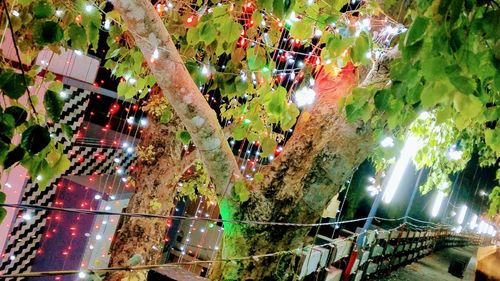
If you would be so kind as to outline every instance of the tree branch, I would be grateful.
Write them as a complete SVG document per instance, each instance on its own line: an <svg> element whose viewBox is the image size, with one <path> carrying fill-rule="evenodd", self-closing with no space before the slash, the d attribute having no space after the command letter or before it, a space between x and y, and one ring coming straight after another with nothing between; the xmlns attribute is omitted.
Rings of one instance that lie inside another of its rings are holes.
<svg viewBox="0 0 500 281"><path fill-rule="evenodd" d="M216 187L216 192L219 197L230 196L234 179L241 176L235 159L227 141L219 124L215 113L210 107L189 74L169 34L150 1L146 0L112 0L115 9L119 12L135 40L136 44L142 52L158 84L188 131L201 156L208 173ZM153 63L149 59L156 49L159 54L159 59Z"/></svg>

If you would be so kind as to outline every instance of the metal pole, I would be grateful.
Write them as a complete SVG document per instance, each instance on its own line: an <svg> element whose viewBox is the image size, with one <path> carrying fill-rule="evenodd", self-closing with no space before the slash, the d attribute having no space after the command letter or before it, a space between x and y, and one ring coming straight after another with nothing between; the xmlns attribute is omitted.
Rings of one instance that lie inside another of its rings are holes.
<svg viewBox="0 0 500 281"><path fill-rule="evenodd" d="M420 182L421 177L423 173L423 169L419 171L415 184L413 190L410 200L404 215L404 223L406 224L410 209L411 209L413 204L414 198Z"/></svg>

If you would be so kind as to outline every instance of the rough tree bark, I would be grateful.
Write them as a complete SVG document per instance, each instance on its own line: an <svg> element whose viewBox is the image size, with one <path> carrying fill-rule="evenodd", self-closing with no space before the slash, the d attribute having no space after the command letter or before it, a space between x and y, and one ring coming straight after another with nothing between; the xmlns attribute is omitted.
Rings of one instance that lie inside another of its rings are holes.
<svg viewBox="0 0 500 281"><path fill-rule="evenodd" d="M124 20L145 57L149 58L156 48L161 55L157 63L148 63L160 86L190 134L201 155L204 164L216 188L222 217L226 219L238 219L302 223L316 222L327 204L357 167L370 154L371 136L363 124L349 124L338 110L339 99L347 95L358 82L355 68L351 66L344 69L338 77L331 77L322 72L317 82L317 97L314 105L301 114L294 133L281 154L275 161L263 170L265 177L261 183L250 185L251 198L242 205L231 200L231 188L235 180L241 177L238 167L214 113L200 94L183 63L166 29L149 0L114 0L113 4ZM222 258L232 258L291 249L302 245L309 228L305 227L261 226L225 223ZM293 267L291 254L280 258L254 259L223 264L218 276L211 276L217 280L289 280L293 277L288 268Z"/></svg>
<svg viewBox="0 0 500 281"><path fill-rule="evenodd" d="M176 194L177 180L196 159L196 151L187 155L183 154L182 144L176 137L177 130L183 126L179 118L174 114L172 119L166 124L162 124L151 115L148 127L144 129L139 146L144 147L152 146L154 153L153 158L148 160L139 159L137 171L134 175L135 189L125 212L136 213L144 213L160 215L170 215L174 205L174 199ZM128 261L133 255L138 254L142 257L144 264L157 264L161 261L162 249L167 228L167 220L163 219L125 217L120 229L116 232L110 253L111 258L109 266L126 266ZM124 277L127 272L114 272L108 276L106 280L119 281ZM150 202L160 202L161 206L151 206Z"/></svg>
<svg viewBox="0 0 500 281"><path fill-rule="evenodd" d="M316 81L317 98L313 106L301 114L293 135L288 141L281 155L264 170L265 178L260 185L253 187L251 199L240 206L236 213L235 218L250 220L302 223L311 223L317 221L331 199L338 191L359 164L368 156L371 144L371 137L362 124L349 124L338 110L339 99L348 94L357 83L355 68L350 67L343 70L339 77L329 78L323 73ZM310 231L309 227L233 225L225 224L223 257L227 258L269 253L297 248L303 245L305 235ZM275 257L224 264L222 276L214 279L227 280L288 280L293 278L292 254L279 258Z"/></svg>

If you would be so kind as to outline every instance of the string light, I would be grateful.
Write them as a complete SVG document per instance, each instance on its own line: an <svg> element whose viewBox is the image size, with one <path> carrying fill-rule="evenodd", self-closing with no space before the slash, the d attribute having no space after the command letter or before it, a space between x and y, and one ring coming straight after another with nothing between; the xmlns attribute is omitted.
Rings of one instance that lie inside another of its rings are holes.
<svg viewBox="0 0 500 281"><path fill-rule="evenodd" d="M315 99L316 95L315 91L312 89L308 87L303 87L295 93L295 103L296 103L298 107L303 107L308 105L312 105Z"/></svg>

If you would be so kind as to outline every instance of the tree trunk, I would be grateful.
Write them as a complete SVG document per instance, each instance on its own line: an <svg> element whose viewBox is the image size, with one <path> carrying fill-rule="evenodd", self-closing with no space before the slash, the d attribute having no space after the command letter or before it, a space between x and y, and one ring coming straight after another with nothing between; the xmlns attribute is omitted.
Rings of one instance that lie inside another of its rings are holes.
<svg viewBox="0 0 500 281"><path fill-rule="evenodd" d="M341 187L363 160L367 158L371 145L371 136L362 124L349 124L338 110L338 102L340 98L346 96L357 83L355 68L347 67L338 78L332 78L323 74L323 78L317 79L317 98L313 107L302 113L293 135L287 143L283 152L276 160L263 170L265 178L261 184L253 188L251 199L234 210L234 218L249 220L300 223L309 223L317 221L333 196L337 194ZM278 226L261 226L225 224L223 258L230 258L263 254L300 248L305 244L305 235L310 231L310 227ZM214 280L291 280L295 269L295 261L293 252L282 255L244 261L224 263L221 276L212 276Z"/></svg>
<svg viewBox="0 0 500 281"><path fill-rule="evenodd" d="M176 137L176 131L183 126L176 115L165 125L161 124L151 116L149 126L145 129L139 146L142 148L152 146L152 159L139 159L137 171L134 176L135 184L135 190L125 212L136 213L143 213L161 215L170 215L174 206L174 199L176 194L177 180L184 172L187 167L195 160L195 151L187 155L183 155L182 143ZM120 229L116 232L110 253L111 258L109 266L126 266L128 261L133 255L138 254L143 258L144 264L158 264L161 260L162 250L167 229L167 219L125 217ZM127 272L114 272L108 276L107 280L120 281ZM153 202L158 203L154 206Z"/></svg>
<svg viewBox="0 0 500 281"><path fill-rule="evenodd" d="M207 102L190 75L169 34L155 9L149 0L112 0L114 8L118 11L134 38L136 46L141 50L151 71L160 87L192 138L193 143L197 147L205 168L212 181L219 197L230 196L234 180L241 177L235 158L219 123L216 115ZM156 50L160 59L153 62L149 59Z"/></svg>

